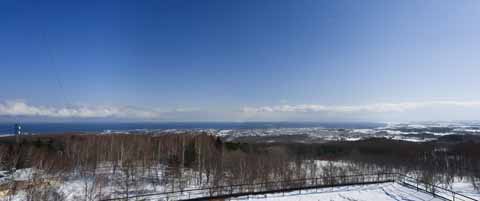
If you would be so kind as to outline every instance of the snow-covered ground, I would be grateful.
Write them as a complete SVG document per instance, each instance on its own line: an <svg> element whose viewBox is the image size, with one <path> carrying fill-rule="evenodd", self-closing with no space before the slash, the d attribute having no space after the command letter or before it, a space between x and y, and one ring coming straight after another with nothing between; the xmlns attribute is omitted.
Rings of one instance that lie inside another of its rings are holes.
<svg viewBox="0 0 480 201"><path fill-rule="evenodd" d="M415 197L423 196L423 193L392 183L386 184L328 188L308 191L302 190L300 196L298 191L290 193L285 193L285 197L281 194L267 195L267 197L276 200L349 200L345 198L352 198L351 200L371 200L369 196L375 197L376 200L393 200L384 198L386 195L389 198L396 197L407 197L411 200L422 200L420 199L413 199L405 195L410 194ZM62 180L52 183L55 190L64 196L65 200L71 201L80 199L85 197L85 189L92 189L93 184L101 185L102 189L96 188L94 195L109 197L123 197L121 184L122 186L123 179L121 169L114 175L112 169L108 164L102 164L96 169L97 177L86 176L82 176L75 174L68 176L64 176ZM137 194L166 192L178 190L178 183L174 189L171 183L152 183L149 178L157 178L164 180L164 174L167 170L165 166L158 166L143 174L137 175L139 178L135 186L129 187L134 191L131 195ZM318 160L305 162L305 165L315 164L319 169L314 173L307 171L305 173L307 178L314 178L322 175L323 167L330 167L329 169L339 170L345 167L352 174L360 174L363 172L356 172L355 166L345 161L332 161ZM438 185L452 190L458 193L480 200L480 192L475 190L471 182L468 178L461 178L457 177L452 184L448 186ZM42 173L41 171L29 168L16 170L13 174L0 171L0 175L4 175L0 180L0 185L8 180L23 181L28 181L32 179L32 172ZM200 186L193 181L187 181L184 185L185 189L200 189L206 186ZM195 178L196 172L187 168L184 172L184 178ZM12 200L25 200L25 192L19 191L16 195L10 198ZM265 196L256 196L254 200L259 200ZM47 178L54 175L40 174ZM101 178L107 179L104 184ZM336 171L331 174L341 174ZM0 194L0 201L4 200ZM408 176L415 177L414 173ZM240 200L246 198L235 198ZM446 193L450 195L451 191ZM317 198L319 196L327 196ZM413 182L412 185L417 185ZM359 196L360 199L355 198Z"/></svg>
<svg viewBox="0 0 480 201"><path fill-rule="evenodd" d="M283 140L278 137L284 138L291 137L286 140L305 143L310 142L339 141L355 141L370 138L383 138L408 141L413 142L426 142L435 140L443 136L450 135L480 135L480 122L412 122L410 123L390 123L383 127L369 128L338 128L308 127L302 128L298 127L292 128L257 128L217 129L213 128L207 129L197 129L193 128L187 129L144 129L122 130L106 130L101 134L110 134L114 133L119 134L123 133L128 134L145 133L158 135L176 133L201 132L223 137L226 141L245 140L251 137L253 141L270 142L277 142Z"/></svg>
<svg viewBox="0 0 480 201"><path fill-rule="evenodd" d="M296 191L285 193L281 193L262 195L240 197L231 199L237 201L246 200L279 201L310 201L325 200L334 201L339 200L358 201L375 200L373 201L393 200L398 201L405 200L412 201L441 200L427 193L406 187L394 182L390 183L348 186L329 188L324 188ZM72 177L68 180L56 184L57 191L63 195L65 200L70 201L84 199L86 185L90 186L94 183L86 181L87 178ZM452 185L452 190L475 199L480 200L480 193L473 188L472 184L465 181L455 181ZM144 191L144 193L161 192L169 191L168 186L152 186L148 183L143 183L138 189ZM16 181L26 180L30 177L31 169L25 169L23 170L18 170L14 173ZM114 195L116 191L121 190L115 187L118 183L113 182L105 185L103 191L102 195ZM12 197L6 197L0 196L0 201L6 200L15 201L25 200L26 196L25 191L21 191ZM198 189L202 187L190 183L185 189ZM321 165L326 165L330 163L323 161L315 161ZM335 162L336 165L348 165L341 162ZM446 194L439 191L440 196ZM447 197L452 195L447 192ZM145 197L149 199L155 197Z"/></svg>
<svg viewBox="0 0 480 201"><path fill-rule="evenodd" d="M297 191L286 193L281 193L240 197L231 199L237 201L247 200L256 201L311 201L372 201L427 201L425 200L433 201L440 201L440 198L434 197L430 194L425 193L408 188L396 183L385 183L381 184L363 185L316 189Z"/></svg>
<svg viewBox="0 0 480 201"><path fill-rule="evenodd" d="M474 189L474 188L471 182L465 181L455 181L452 185L452 190L457 193L468 196L475 199L480 200L480 192Z"/></svg>
<svg viewBox="0 0 480 201"><path fill-rule="evenodd" d="M370 138L383 138L408 141L413 142L426 142L436 140L442 136L453 135L480 135L480 122L410 122L408 123L387 123L386 126L378 127L359 128L348 127L344 128L339 125L339 127L288 127L230 128L174 128L164 129L160 128L156 129L132 129L122 130L106 129L101 132L85 132L89 133L112 134L145 134L160 135L167 134L198 133L205 133L222 137L227 141L244 140L249 137L254 137L253 141L268 142L272 143L279 141L278 137L298 137L294 139L288 138L289 143L291 141L306 143L332 141L355 141ZM5 135L0 134L0 136L11 136L5 132ZM32 134L40 134L38 133L29 133Z"/></svg>

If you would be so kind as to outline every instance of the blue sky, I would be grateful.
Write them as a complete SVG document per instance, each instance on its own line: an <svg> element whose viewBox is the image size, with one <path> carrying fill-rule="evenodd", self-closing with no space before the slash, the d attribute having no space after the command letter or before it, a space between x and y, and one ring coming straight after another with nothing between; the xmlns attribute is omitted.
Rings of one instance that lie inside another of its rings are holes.
<svg viewBox="0 0 480 201"><path fill-rule="evenodd" d="M472 0L452 1L317 1L310 0L292 1L281 0L245 1L222 0L212 1L156 0L133 1L28 1L5 0L0 2L0 119L58 120L121 119L164 121L325 121L349 120L389 121L432 120L477 120L480 109L479 77L480 73L480 2Z"/></svg>

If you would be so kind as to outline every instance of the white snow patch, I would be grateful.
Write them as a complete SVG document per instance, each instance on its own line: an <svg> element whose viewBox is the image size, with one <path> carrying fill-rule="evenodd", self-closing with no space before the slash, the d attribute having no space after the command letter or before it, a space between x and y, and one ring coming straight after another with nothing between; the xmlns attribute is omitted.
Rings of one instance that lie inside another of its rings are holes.
<svg viewBox="0 0 480 201"><path fill-rule="evenodd" d="M441 199L432 196L432 195L414 190L395 183L386 183L382 184L363 185L327 188L315 189L272 194L239 197L231 200L239 201L241 200L264 201L315 201L319 200L338 201L369 201L373 200L380 201L396 201L400 200L419 201L423 201L427 200L434 201L440 201Z"/></svg>

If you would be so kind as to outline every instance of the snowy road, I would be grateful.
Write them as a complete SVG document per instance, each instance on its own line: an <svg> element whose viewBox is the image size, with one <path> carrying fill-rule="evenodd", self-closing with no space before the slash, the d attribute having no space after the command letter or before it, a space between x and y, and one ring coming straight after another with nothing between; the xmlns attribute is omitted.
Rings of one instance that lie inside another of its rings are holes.
<svg viewBox="0 0 480 201"><path fill-rule="evenodd" d="M408 188L395 183L386 183L382 184L366 185L326 188L314 190L289 192L284 194L280 193L264 195L239 197L231 200L240 201L244 200L257 201L318 201L322 200L331 201L370 201L372 200L379 201L439 201L443 199L436 198L431 195Z"/></svg>

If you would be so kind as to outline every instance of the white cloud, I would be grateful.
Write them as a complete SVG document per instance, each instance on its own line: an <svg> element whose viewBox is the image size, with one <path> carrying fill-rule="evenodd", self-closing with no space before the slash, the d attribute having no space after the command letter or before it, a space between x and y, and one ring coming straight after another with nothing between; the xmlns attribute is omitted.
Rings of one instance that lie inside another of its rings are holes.
<svg viewBox="0 0 480 201"><path fill-rule="evenodd" d="M341 114L360 113L364 114L375 113L403 112L411 110L425 108L434 107L438 108L447 107L480 108L480 101L426 101L422 102L412 102L390 103L381 103L362 105L339 106L333 105L318 105L314 104L292 105L265 106L263 107L243 107L242 112L250 114L263 113L334 113Z"/></svg>
<svg viewBox="0 0 480 201"><path fill-rule="evenodd" d="M33 117L31 116L58 118L120 118L143 119L153 119L161 117L161 113L155 110L151 110L132 107L123 107L101 106L80 106L60 107L32 106L23 101L7 101L0 104L0 116L26 116Z"/></svg>
<svg viewBox="0 0 480 201"><path fill-rule="evenodd" d="M180 113L184 112L188 113L186 112L195 112L202 111L198 108L177 108L173 111L176 112L180 112Z"/></svg>
<svg viewBox="0 0 480 201"><path fill-rule="evenodd" d="M293 105L285 104L273 106L255 107L245 107L240 110L215 110L211 111L198 108L186 107L167 110L163 110L125 106L76 106L60 107L31 105L24 101L6 101L0 103L0 117L31 117L35 119L62 118L94 119L98 118L109 119L156 120L183 121L214 120L218 121L235 120L245 121L252 120L314 120L349 119L368 118L376 120L381 119L450 119L454 118L459 119L467 119L476 118L480 107L480 101L434 101L412 102L386 103L380 103L360 105L331 105L311 104Z"/></svg>

